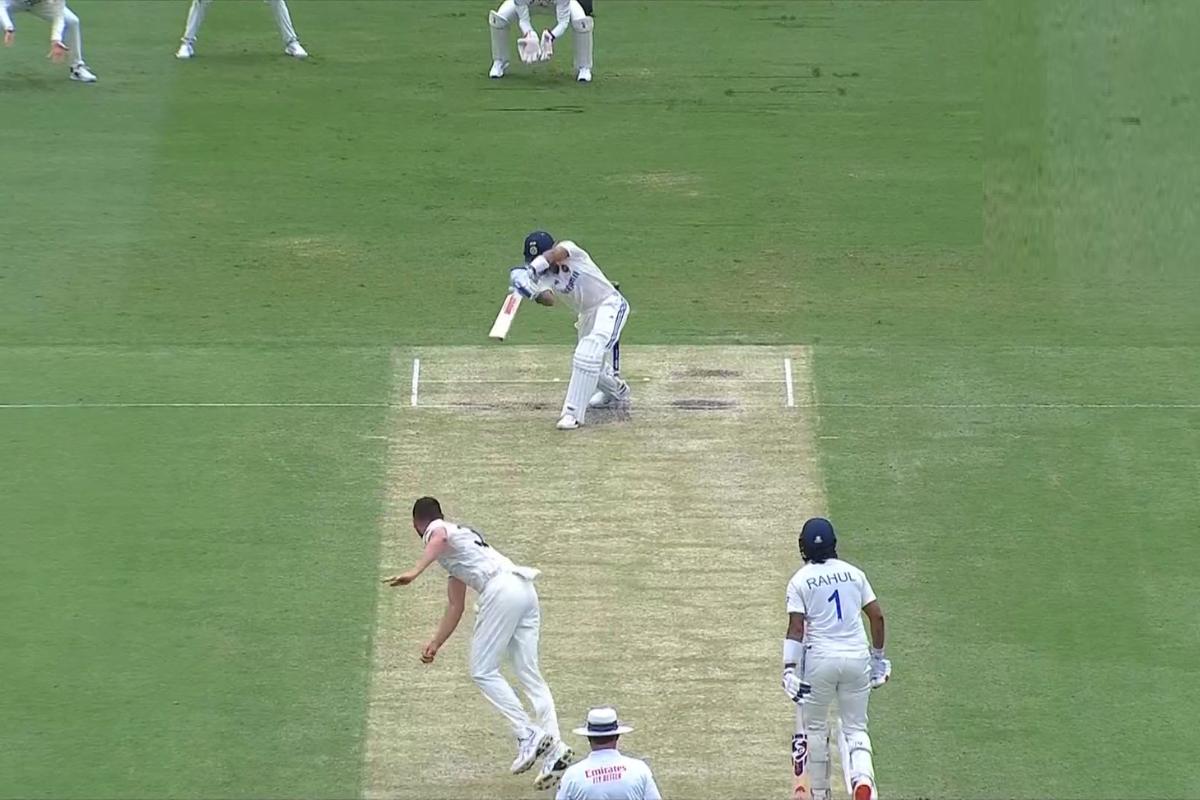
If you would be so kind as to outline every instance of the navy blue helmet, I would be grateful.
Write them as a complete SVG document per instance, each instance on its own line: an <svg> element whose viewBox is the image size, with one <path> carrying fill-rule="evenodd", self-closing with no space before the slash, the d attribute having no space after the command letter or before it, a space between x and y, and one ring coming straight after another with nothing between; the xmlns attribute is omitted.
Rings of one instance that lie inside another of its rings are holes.
<svg viewBox="0 0 1200 800"><path fill-rule="evenodd" d="M833 526L826 518L811 518L804 523L799 539L799 545L802 555L806 561L819 563L831 558L836 558L836 537Z"/></svg>
<svg viewBox="0 0 1200 800"><path fill-rule="evenodd" d="M525 238L523 250L523 256L525 264L531 262L534 258L547 252L553 248L555 241L551 234L545 231L534 231Z"/></svg>

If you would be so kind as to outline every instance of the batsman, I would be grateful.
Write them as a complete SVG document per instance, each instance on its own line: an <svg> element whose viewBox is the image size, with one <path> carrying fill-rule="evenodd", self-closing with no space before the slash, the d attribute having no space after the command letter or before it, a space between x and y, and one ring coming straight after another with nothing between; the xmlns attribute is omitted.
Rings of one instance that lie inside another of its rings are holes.
<svg viewBox="0 0 1200 800"><path fill-rule="evenodd" d="M629 313L628 302L594 262L587 252L570 240L556 241L547 231L536 231L526 236L523 248L525 266L511 269L510 284L513 290L543 306L553 306L560 300L577 313L578 341L573 355L571 376L557 428L561 430L575 430L584 423L588 409L628 405L630 397L629 385L620 377L620 337Z"/></svg>
<svg viewBox="0 0 1200 800"><path fill-rule="evenodd" d="M797 705L795 735L793 739L793 766L796 779L794 797L809 799L809 781L812 800L831 800L829 713L836 700L841 725L838 740L846 786L853 800L878 800L867 711L870 690L883 686L891 676L891 664L884 654L885 626L883 612L864 571L838 558L836 537L832 524L824 518L811 518L803 524L798 545L805 565L795 573L787 587L788 627L783 649L783 689ZM864 614L870 625L870 648L862 620Z"/></svg>

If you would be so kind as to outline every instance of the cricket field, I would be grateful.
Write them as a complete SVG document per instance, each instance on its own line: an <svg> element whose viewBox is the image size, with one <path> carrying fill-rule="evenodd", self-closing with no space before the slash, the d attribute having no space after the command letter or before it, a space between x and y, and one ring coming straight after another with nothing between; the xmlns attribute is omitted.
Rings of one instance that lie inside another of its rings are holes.
<svg viewBox="0 0 1200 800"><path fill-rule="evenodd" d="M431 493L513 559L542 569L542 663L566 729L595 705L612 703L637 730L622 745L649 760L666 798L697 800L787 798L792 708L778 685L786 581L799 564L795 538L804 517L828 514L840 530L842 556L866 569L887 613L893 680L871 698L871 731L881 795L892 798L1200 798L1197 654L1200 650L1200 163L1196 48L1200 4L1185 0L820 1L596 0L595 83L574 83L569 36L552 62L489 82L488 0L293 0L292 13L311 60L287 59L261 2L215 2L191 62L174 59L187 3L164 0L74 0L97 85L80 86L44 59L46 23L19 12L17 42L0 51L0 785L0 798L533 798L532 777L507 775L514 743L467 673L470 616L429 667L417 661L445 600L437 568L407 589L381 588L380 578L408 567L420 551L407 514L415 496ZM570 434L553 429L571 365L572 317L527 303L504 344L486 340L524 234L537 227L579 242L622 287L633 308L621 347L635 405Z"/></svg>

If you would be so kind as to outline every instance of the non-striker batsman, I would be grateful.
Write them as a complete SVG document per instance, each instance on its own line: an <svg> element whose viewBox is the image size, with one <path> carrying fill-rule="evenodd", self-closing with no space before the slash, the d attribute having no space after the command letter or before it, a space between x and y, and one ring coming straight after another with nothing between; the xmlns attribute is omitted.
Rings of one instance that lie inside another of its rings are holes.
<svg viewBox="0 0 1200 800"><path fill-rule="evenodd" d="M805 565L794 574L787 587L788 627L783 649L783 689L797 705L793 753L795 777L810 776L812 800L831 800L829 712L836 699L841 723L839 742L848 789L855 800L872 800L877 797L871 743L867 730L869 692L889 680L892 665L884 656L885 627L883 613L865 573L837 556L837 541L832 524L824 518L811 518L803 524L799 545ZM870 648L861 617L865 614L870 624Z"/></svg>

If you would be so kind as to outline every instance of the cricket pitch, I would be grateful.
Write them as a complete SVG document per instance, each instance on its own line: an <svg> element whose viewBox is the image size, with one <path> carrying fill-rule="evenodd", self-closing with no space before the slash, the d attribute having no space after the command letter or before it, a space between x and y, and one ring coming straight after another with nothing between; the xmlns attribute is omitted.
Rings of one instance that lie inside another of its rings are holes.
<svg viewBox="0 0 1200 800"><path fill-rule="evenodd" d="M388 435L388 495L382 527L381 576L408 567L420 552L409 518L412 499L427 493L439 497L450 517L477 525L503 554L544 571L538 584L543 610L541 664L556 698L562 729L578 752L587 745L568 733L593 705L612 704L637 731L621 741L625 751L648 759L665 796L694 798L788 797L793 713L778 685L786 581L800 563L795 541L801 520L826 509L817 457L810 349L803 347L627 347L621 371L633 388L631 411L589 412L587 427L571 433L554 430L571 363L571 348L497 346L403 348L394 352L394 403ZM367 798L521 798L537 796L530 776L507 775L514 745L505 724L468 678L471 612L430 667L416 658L444 608L444 576L436 566L408 589L382 588L378 603L363 790Z"/></svg>

